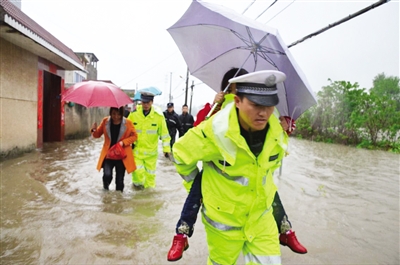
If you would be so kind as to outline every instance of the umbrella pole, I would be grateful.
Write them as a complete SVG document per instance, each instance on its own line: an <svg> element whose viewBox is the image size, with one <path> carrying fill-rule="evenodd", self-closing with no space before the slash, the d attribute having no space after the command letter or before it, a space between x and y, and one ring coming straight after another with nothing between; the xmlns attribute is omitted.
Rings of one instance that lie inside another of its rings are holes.
<svg viewBox="0 0 400 265"><path fill-rule="evenodd" d="M205 119L207 120L213 113L215 109L220 103L216 102L218 103L215 103L212 107L210 111L207 115ZM239 67L233 78L236 77L236 76L241 69L242 69L244 65L253 53L253 52L254 51L250 52L248 56L244 62L241 66L240 69ZM228 84L223 91L225 93L228 89L230 85L230 83L228 83Z"/></svg>
<svg viewBox="0 0 400 265"><path fill-rule="evenodd" d="M191 92L190 101L190 105L189 114L191 114L192 106L193 92L194 85L194 81L192 79Z"/></svg>

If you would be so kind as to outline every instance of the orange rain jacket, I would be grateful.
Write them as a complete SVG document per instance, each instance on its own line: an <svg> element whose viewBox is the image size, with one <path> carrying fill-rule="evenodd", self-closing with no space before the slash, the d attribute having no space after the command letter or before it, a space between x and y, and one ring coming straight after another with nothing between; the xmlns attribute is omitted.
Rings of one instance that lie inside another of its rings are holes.
<svg viewBox="0 0 400 265"><path fill-rule="evenodd" d="M117 145L119 141L123 141L123 146L126 153L127 157L122 160L128 174L136 170L136 163L135 165L132 149L130 145L136 141L138 136L135 128L132 122L124 117L121 123L120 131L118 136ZM106 116L108 117L103 118L102 122L92 134L94 138L100 138L104 133L104 142L97 166L97 170L101 170L103 162L110 147L111 141L110 134L110 130L111 116Z"/></svg>

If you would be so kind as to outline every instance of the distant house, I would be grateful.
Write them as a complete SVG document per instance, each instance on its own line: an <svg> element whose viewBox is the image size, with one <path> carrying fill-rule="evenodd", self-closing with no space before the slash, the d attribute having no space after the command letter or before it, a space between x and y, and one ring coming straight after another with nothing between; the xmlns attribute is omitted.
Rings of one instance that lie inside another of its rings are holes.
<svg viewBox="0 0 400 265"><path fill-rule="evenodd" d="M76 54L82 63L84 67L85 71L66 71L65 76L65 87L67 88L76 83L81 82L85 80L97 80L97 62L99 61L95 54L86 52L77 52L74 54Z"/></svg>
<svg viewBox="0 0 400 265"><path fill-rule="evenodd" d="M69 48L25 14L15 5L8 0L0 0L0 104L1 108L0 125L0 159L9 156L42 147L44 142L60 141L64 140L65 132L65 119L64 104L60 99L60 94L65 90L65 79L67 71L73 71L84 74L88 73L80 58Z"/></svg>

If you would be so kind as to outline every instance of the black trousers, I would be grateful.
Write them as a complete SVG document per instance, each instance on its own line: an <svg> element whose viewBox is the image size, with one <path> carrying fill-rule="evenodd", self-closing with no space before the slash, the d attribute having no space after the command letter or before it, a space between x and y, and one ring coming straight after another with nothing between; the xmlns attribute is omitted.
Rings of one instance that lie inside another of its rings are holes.
<svg viewBox="0 0 400 265"><path fill-rule="evenodd" d="M113 178L113 170L115 166L116 172L116 177L115 181L116 185L116 190L117 190L122 192L124 188L124 183L125 167L122 161L123 160L115 160L105 159L103 163L103 185L104 189L108 190Z"/></svg>
<svg viewBox="0 0 400 265"><path fill-rule="evenodd" d="M174 132L170 132L171 141L170 142L171 152L172 150L172 148L176 140L176 131Z"/></svg>

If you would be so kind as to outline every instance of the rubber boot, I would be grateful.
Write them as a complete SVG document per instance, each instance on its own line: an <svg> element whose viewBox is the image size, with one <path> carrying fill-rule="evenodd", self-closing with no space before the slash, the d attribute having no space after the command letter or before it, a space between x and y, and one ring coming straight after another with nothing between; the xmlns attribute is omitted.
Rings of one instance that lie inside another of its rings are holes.
<svg viewBox="0 0 400 265"><path fill-rule="evenodd" d="M288 246L293 252L300 254L305 254L307 253L307 249L298 241L294 231L290 230L289 231L283 234L280 234L279 239L280 240L280 244L284 246Z"/></svg>
<svg viewBox="0 0 400 265"><path fill-rule="evenodd" d="M167 260L170 261L176 261L182 258L183 252L189 248L188 239L186 235L182 234L178 234L174 236L173 240L172 245L168 253Z"/></svg>

